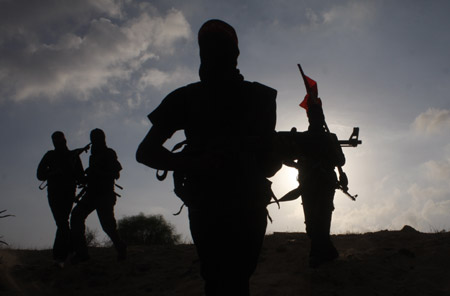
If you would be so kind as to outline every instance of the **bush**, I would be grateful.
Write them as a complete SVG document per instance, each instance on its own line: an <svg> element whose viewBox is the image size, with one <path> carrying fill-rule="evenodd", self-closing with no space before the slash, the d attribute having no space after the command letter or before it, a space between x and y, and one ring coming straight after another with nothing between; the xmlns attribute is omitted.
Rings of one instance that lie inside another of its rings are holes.
<svg viewBox="0 0 450 296"><path fill-rule="evenodd" d="M97 239L97 231L95 230L89 229L91 228L86 227L85 234L86 245L89 247L99 247L100 245L100 244Z"/></svg>
<svg viewBox="0 0 450 296"><path fill-rule="evenodd" d="M172 245L180 243L180 235L175 233L175 228L160 215L145 215L141 212L139 215L124 217L118 221L118 230L121 237L127 244L132 245Z"/></svg>

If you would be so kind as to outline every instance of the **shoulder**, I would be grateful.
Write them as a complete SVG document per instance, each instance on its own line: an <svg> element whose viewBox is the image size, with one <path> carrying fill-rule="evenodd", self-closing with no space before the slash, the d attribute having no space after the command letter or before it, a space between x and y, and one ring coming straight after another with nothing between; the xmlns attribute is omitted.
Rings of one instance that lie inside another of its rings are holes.
<svg viewBox="0 0 450 296"><path fill-rule="evenodd" d="M167 95L164 101L169 100L181 100L189 97L192 95L194 95L202 89L202 85L199 81L195 83L189 84L185 86L176 89Z"/></svg>
<svg viewBox="0 0 450 296"><path fill-rule="evenodd" d="M198 97L202 89L202 86L200 82L196 82L179 88L173 91L166 96L162 101L159 106L148 115L149 120L155 125L156 124L168 126L174 131L181 128L184 116L194 97Z"/></svg>
<svg viewBox="0 0 450 296"><path fill-rule="evenodd" d="M262 97L268 100L275 100L277 95L277 90L268 86L265 85L258 82L254 82L244 81L244 83L247 87L252 89L252 90L257 96Z"/></svg>
<svg viewBox="0 0 450 296"><path fill-rule="evenodd" d="M55 154L55 151L54 150L50 150L48 151L44 154L44 155L42 159L45 160L49 160L53 158L54 158Z"/></svg>
<svg viewBox="0 0 450 296"><path fill-rule="evenodd" d="M251 83L255 89L261 92L263 92L271 95L272 96L276 96L277 94L277 90L266 85L262 84L258 82L251 82Z"/></svg>
<svg viewBox="0 0 450 296"><path fill-rule="evenodd" d="M156 109L156 110L160 109L165 111L165 113L167 109L177 109L179 108L184 109L186 103L189 99L198 95L202 88L202 86L200 82L196 83L193 83L176 89L167 95Z"/></svg>
<svg viewBox="0 0 450 296"><path fill-rule="evenodd" d="M111 162L114 163L114 168L118 170L119 172L122 168L122 167L119 161L116 153L113 149L108 147L109 157Z"/></svg>
<svg viewBox="0 0 450 296"><path fill-rule="evenodd" d="M113 149L108 147L106 151L107 151L108 156L112 157L113 158L117 159L117 153Z"/></svg>

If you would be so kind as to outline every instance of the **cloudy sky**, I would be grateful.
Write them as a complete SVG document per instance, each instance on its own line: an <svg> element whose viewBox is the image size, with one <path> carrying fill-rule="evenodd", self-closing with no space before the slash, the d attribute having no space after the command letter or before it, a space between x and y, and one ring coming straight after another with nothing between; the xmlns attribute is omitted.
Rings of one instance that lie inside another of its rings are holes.
<svg viewBox="0 0 450 296"><path fill-rule="evenodd" d="M240 49L239 68L247 80L261 82L278 90L277 130L288 130L295 125L300 130L308 128L305 113L298 105L305 93L296 64L301 63L307 74L317 81L329 128L341 138L348 138L354 126L359 126L363 145L357 148L345 148L347 163L344 168L349 176L351 192L360 195L355 203L337 191L332 233L366 232L387 229L398 229L407 224L426 232L450 229L450 32L450 2L443 0L356 1L258 0L245 1L169 0L142 1L132 0L0 0L0 133L2 141L0 148L0 208L16 216L0 220L0 236L16 248L43 248L52 246L55 229L45 192L38 189L40 183L36 178L36 168L44 153L52 148L50 134L59 129L66 134L69 148L78 148L88 144L90 130L99 127L106 131L108 145L115 149L124 168L119 184L124 187L116 207L116 218L140 213L161 214L174 225L185 240L190 240L186 211L179 216L172 216L182 203L174 196L172 181L158 182L153 170L136 163L134 155L138 145L151 126L146 117L171 90L197 80L199 61L196 34L202 23L211 18L223 19L233 25L238 33ZM282 204L279 211L275 205L268 206L274 222L267 231L304 231L303 215L300 200ZM273 178L275 194L281 195L296 186L296 172L285 167ZM103 237L96 215L88 217L88 227L98 231L99 239ZM183 138L180 132L167 146ZM82 154L83 163L87 167L88 155Z"/></svg>

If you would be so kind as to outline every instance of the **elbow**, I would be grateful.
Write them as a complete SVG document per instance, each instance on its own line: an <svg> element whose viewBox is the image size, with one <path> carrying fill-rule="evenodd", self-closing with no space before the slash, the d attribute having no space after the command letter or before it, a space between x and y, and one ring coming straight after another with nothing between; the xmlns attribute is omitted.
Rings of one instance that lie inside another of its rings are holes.
<svg viewBox="0 0 450 296"><path fill-rule="evenodd" d="M135 157L137 162L149 167L156 169L166 169L166 167L170 161L170 153L165 149L163 145L165 141L169 138L168 133L166 133L162 130L156 127L152 127L144 139L140 144L137 149Z"/></svg>
<svg viewBox="0 0 450 296"><path fill-rule="evenodd" d="M147 163L146 162L145 159L145 155L144 150L142 146L142 145L143 144L139 145L138 149L137 149L135 157L137 162L143 164Z"/></svg>
<svg viewBox="0 0 450 296"><path fill-rule="evenodd" d="M36 176L39 181L45 181L47 178L45 173L39 170L38 169Z"/></svg>
<svg viewBox="0 0 450 296"><path fill-rule="evenodd" d="M155 153L153 148L152 150L150 145L145 145L145 143L141 143L136 152L136 153L135 157L137 162L149 167L154 168L155 168Z"/></svg>
<svg viewBox="0 0 450 296"><path fill-rule="evenodd" d="M346 162L346 161L345 157L342 157L341 164L340 166L344 166Z"/></svg>
<svg viewBox="0 0 450 296"><path fill-rule="evenodd" d="M342 154L337 160L336 166L339 167L341 167L345 165L346 159L345 161L345 156Z"/></svg>

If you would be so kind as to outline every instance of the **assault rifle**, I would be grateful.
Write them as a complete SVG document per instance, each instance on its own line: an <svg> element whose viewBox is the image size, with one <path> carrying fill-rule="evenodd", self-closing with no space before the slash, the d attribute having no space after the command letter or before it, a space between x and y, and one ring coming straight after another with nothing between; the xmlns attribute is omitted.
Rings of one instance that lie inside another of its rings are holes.
<svg viewBox="0 0 450 296"><path fill-rule="evenodd" d="M278 131L277 134L278 140L284 142L288 139L291 141L297 142L303 146L307 143L313 144L316 140L312 137L308 136L305 132L297 132L297 130L294 126L289 132L283 131ZM351 135L348 140L338 140L339 145L342 147L356 147L362 144L362 142L359 138L359 127L354 127Z"/></svg>
<svg viewBox="0 0 450 296"><path fill-rule="evenodd" d="M325 132L329 137L322 137L313 136L306 132L297 132L296 127L292 128L290 132L277 132L277 150L281 152L288 165L295 166L297 165L294 160L304 153L308 146L330 145L330 139L337 138L332 134L331 134L325 121L324 120L323 127ZM305 75L299 63L298 66L305 84L307 94L300 106L308 110L309 103L321 105L321 101L318 95L317 83ZM338 165L339 179L337 184L337 188L343 191L348 197L354 201L356 200L357 195L351 195L348 191L348 178L340 165ZM356 147L363 143L359 138L359 128L354 126L353 131L348 140L337 140L340 147ZM301 186L299 186L282 197L277 201L286 201L298 198L302 192Z"/></svg>
<svg viewBox="0 0 450 296"><path fill-rule="evenodd" d="M295 165L294 161L303 155L307 154L307 151L311 149L311 147L316 147L328 145L332 145L330 137L319 137L311 135L306 132L297 132L296 128L292 128L290 132L279 131L277 134L276 152L281 155L286 164L291 163L290 167ZM355 201L357 196L358 195L351 195L348 191L348 179L341 166L338 166L339 176L339 181L336 188L339 189L351 199ZM340 147L356 147L362 144L362 142L359 138L359 128L355 126L349 140L337 140ZM289 201L298 198L301 194L301 189L300 187L293 190L278 200L281 201Z"/></svg>
<svg viewBox="0 0 450 296"><path fill-rule="evenodd" d="M77 203L85 196L87 195L88 191L88 186L85 184L81 184L83 185L79 185L79 188L81 188L80 192L75 196L75 198L74 202ZM115 186L116 187L122 190L123 190L123 187L117 184L114 184ZM114 191L114 195L120 198L122 196Z"/></svg>
<svg viewBox="0 0 450 296"><path fill-rule="evenodd" d="M87 185L85 184L83 184L78 187L81 188L81 190L75 197L74 202L77 203L87 194Z"/></svg>

